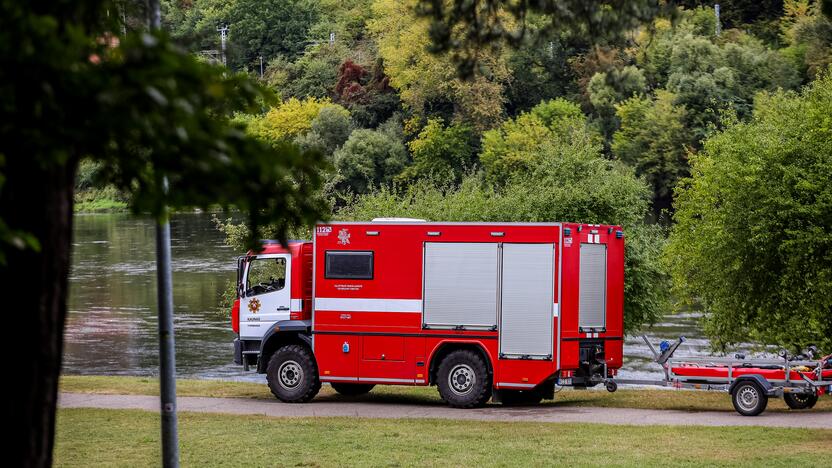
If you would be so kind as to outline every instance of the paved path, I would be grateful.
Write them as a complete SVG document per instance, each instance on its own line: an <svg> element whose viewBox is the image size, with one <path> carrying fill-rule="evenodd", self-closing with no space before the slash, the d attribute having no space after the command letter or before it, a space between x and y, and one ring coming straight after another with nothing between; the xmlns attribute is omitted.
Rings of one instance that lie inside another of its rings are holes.
<svg viewBox="0 0 832 468"><path fill-rule="evenodd" d="M465 420L596 423L629 425L671 425L796 427L832 429L832 413L824 412L776 413L768 412L756 417L744 417L732 412L687 412L683 411L588 407L565 407L551 406L529 407L510 407L492 406L485 408L469 410L455 409L439 405L366 402L320 401L304 404L285 404L277 401L236 398L178 397L178 411L228 414L261 415L276 417L352 417L379 418L433 418ZM63 408L91 408L159 410L159 399L155 396L127 395L104 395L69 393L60 393L59 406Z"/></svg>

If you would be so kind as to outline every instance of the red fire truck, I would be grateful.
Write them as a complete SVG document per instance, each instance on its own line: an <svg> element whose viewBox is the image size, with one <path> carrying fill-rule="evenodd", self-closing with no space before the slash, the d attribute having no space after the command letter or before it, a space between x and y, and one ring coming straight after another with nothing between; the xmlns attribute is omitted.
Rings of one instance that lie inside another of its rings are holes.
<svg viewBox="0 0 832 468"><path fill-rule="evenodd" d="M232 312L236 363L266 374L270 390L283 402L309 402L326 381L339 393L351 395L366 393L377 384L437 386L442 399L454 407L477 407L492 399L503 402L534 402L553 397L555 384L587 387L602 384L615 387L613 377L623 363L624 232L617 226L565 223L459 223L398 219L380 219L369 222L332 223L316 225L313 241L293 242L286 248L275 242L265 242L263 251L238 258L238 297Z"/></svg>

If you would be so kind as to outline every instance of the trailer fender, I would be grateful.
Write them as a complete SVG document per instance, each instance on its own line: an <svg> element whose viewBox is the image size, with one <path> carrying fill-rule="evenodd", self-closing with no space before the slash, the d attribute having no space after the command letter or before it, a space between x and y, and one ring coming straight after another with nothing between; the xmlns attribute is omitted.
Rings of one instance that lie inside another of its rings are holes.
<svg viewBox="0 0 832 468"><path fill-rule="evenodd" d="M776 392L773 386L767 379L762 376L753 374L749 375L742 376L734 380L730 385L728 391L729 394L733 395L735 389L738 384L744 381L752 381L756 382L767 396L775 396Z"/></svg>
<svg viewBox="0 0 832 468"><path fill-rule="evenodd" d="M277 322L270 328L261 341L259 357L257 365L257 373L265 373L269 358L281 345L294 343L307 345L312 350L312 340L310 332L311 326L311 320L287 320Z"/></svg>

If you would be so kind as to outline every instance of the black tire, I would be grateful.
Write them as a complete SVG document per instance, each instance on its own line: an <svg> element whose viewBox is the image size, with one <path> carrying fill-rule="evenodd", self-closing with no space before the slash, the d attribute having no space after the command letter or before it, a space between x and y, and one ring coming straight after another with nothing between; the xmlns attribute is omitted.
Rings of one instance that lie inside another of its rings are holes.
<svg viewBox="0 0 832 468"><path fill-rule="evenodd" d="M485 362L479 353L468 350L458 350L450 353L440 363L437 374L437 385L441 398L452 407L463 408L470 408L483 406L490 398L492 393L492 380Z"/></svg>
<svg viewBox="0 0 832 468"><path fill-rule="evenodd" d="M810 409L814 407L818 399L818 396L814 394L807 394L785 393L783 396L788 407L793 410L797 410Z"/></svg>
<svg viewBox="0 0 832 468"><path fill-rule="evenodd" d="M356 396L365 394L369 392L374 388L375 384L359 384L337 383L330 383L331 387L338 393L345 396Z"/></svg>
<svg viewBox="0 0 832 468"><path fill-rule="evenodd" d="M501 402L504 406L532 406L537 405L543 400L543 393L536 389L531 390L501 390L499 395Z"/></svg>
<svg viewBox="0 0 832 468"><path fill-rule="evenodd" d="M735 409L738 413L744 416L757 416L766 409L768 401L768 397L757 383L752 381L745 381L737 384L733 390L732 397L732 402Z"/></svg>
<svg viewBox="0 0 832 468"><path fill-rule="evenodd" d="M280 348L271 356L267 368L267 379L270 390L279 400L288 403L302 403L310 401L319 392L321 385L316 364L313 355L306 346L294 345L288 345Z"/></svg>

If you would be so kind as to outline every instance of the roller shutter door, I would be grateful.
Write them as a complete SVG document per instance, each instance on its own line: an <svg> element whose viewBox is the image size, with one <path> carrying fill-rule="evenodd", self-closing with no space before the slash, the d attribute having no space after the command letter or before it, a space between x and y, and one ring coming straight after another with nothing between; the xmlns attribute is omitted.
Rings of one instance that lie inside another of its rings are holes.
<svg viewBox="0 0 832 468"><path fill-rule="evenodd" d="M605 244L581 244L580 257L579 308L579 327L583 329L605 329L606 293L606 279L607 249Z"/></svg>
<svg viewBox="0 0 832 468"><path fill-rule="evenodd" d="M497 314L498 258L498 243L426 243L424 254L424 305L423 320L426 325L434 327L453 327L458 326L491 328L496 326Z"/></svg>
<svg viewBox="0 0 832 468"><path fill-rule="evenodd" d="M553 342L554 264L554 244L508 244L503 244L502 267L502 284L500 318L500 353L502 357L534 357L551 359Z"/></svg>

